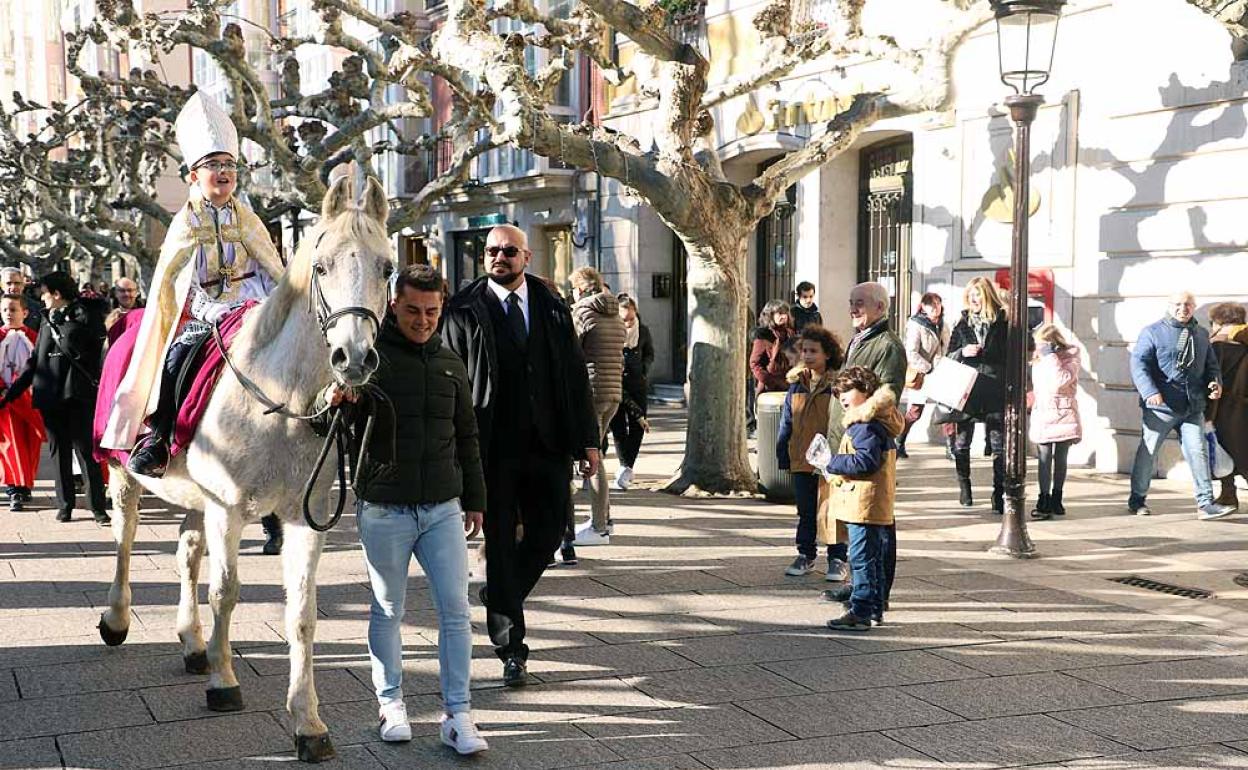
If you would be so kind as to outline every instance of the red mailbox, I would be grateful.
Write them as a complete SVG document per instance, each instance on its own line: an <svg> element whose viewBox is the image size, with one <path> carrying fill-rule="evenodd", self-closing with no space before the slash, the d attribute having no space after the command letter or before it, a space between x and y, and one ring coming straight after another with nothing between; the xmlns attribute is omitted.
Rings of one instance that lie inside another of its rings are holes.
<svg viewBox="0 0 1248 770"><path fill-rule="evenodd" d="M1052 323L1054 316L1055 294L1055 284L1052 270L1048 269L1029 270L1027 291L1029 300L1028 329L1034 329L1042 323ZM1011 277L1009 268L1003 268L996 271L994 281L1001 289L1007 292L1011 290Z"/></svg>

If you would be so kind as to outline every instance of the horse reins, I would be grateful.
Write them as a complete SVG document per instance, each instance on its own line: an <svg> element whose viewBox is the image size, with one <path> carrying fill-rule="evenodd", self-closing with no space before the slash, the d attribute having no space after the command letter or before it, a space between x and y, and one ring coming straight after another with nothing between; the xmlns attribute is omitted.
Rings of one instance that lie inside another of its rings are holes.
<svg viewBox="0 0 1248 770"><path fill-rule="evenodd" d="M350 479L347 473L348 448L352 438L352 428L342 420L342 406L329 404L307 415L291 411L287 405L273 400L258 385L239 370L229 355L217 322L212 325L213 338L220 354L243 388L265 408L264 414L277 414L296 421L310 422L332 412L329 428L315 464L303 488L302 513L307 526L318 532L326 532L336 526L345 509L348 484L354 486L356 470L365 458L372 435L379 407L385 407L390 415L391 458L397 455L393 402L378 386L368 384L356 389L361 397L355 407L369 410L359 444L359 454L350 464ZM349 306L333 311L326 299L319 278L323 270L321 264L313 262L309 284L308 312L314 314L327 348L329 330L341 318L355 316L372 322L375 334L380 332L381 323L376 313L365 306ZM332 447L336 448L339 490L334 512L328 521L322 524L315 520L310 509L311 496Z"/></svg>

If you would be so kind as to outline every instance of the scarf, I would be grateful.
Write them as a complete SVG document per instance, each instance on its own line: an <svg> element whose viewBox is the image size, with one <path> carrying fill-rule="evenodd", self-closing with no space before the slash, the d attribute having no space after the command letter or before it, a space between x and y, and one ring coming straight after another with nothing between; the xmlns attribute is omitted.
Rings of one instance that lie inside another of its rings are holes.
<svg viewBox="0 0 1248 770"><path fill-rule="evenodd" d="M1169 326L1180 330L1176 346L1176 366L1179 371L1185 372L1194 364L1196 356L1196 343L1194 331L1198 326L1196 319L1192 318L1187 323L1180 322L1168 313L1163 320Z"/></svg>
<svg viewBox="0 0 1248 770"><path fill-rule="evenodd" d="M639 345L640 320L638 318L631 327L626 326L625 348L628 349L636 349Z"/></svg>
<svg viewBox="0 0 1248 770"><path fill-rule="evenodd" d="M852 358L856 349L860 344L881 331L887 328L888 320L887 315L875 323L871 325L854 335L849 344L846 354L847 365Z"/></svg>
<svg viewBox="0 0 1248 770"><path fill-rule="evenodd" d="M967 317L970 326L976 338L977 342L981 347L985 345L989 326L995 321L995 317L990 319L985 316L968 312Z"/></svg>

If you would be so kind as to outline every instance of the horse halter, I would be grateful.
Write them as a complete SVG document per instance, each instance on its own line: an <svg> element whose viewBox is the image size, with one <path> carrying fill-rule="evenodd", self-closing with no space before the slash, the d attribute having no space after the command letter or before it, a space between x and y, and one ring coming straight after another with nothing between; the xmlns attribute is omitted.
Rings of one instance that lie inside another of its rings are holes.
<svg viewBox="0 0 1248 770"><path fill-rule="evenodd" d="M348 306L333 310L326 299L319 278L325 268L318 262L313 262L311 272L309 298L309 311L315 314L317 321L327 345L329 344L327 337L330 328L342 317L355 316L372 322L375 335L380 331L380 320L375 312L369 308L362 306Z"/></svg>

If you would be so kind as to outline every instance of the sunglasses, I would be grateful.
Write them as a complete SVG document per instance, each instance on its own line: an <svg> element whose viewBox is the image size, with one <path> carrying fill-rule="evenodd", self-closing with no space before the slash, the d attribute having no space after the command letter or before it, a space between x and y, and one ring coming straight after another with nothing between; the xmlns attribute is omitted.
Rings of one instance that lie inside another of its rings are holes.
<svg viewBox="0 0 1248 770"><path fill-rule="evenodd" d="M484 251L488 256L493 257L497 256L500 252L508 259L513 259L523 250L515 246L510 245L502 247L496 246L487 246Z"/></svg>

